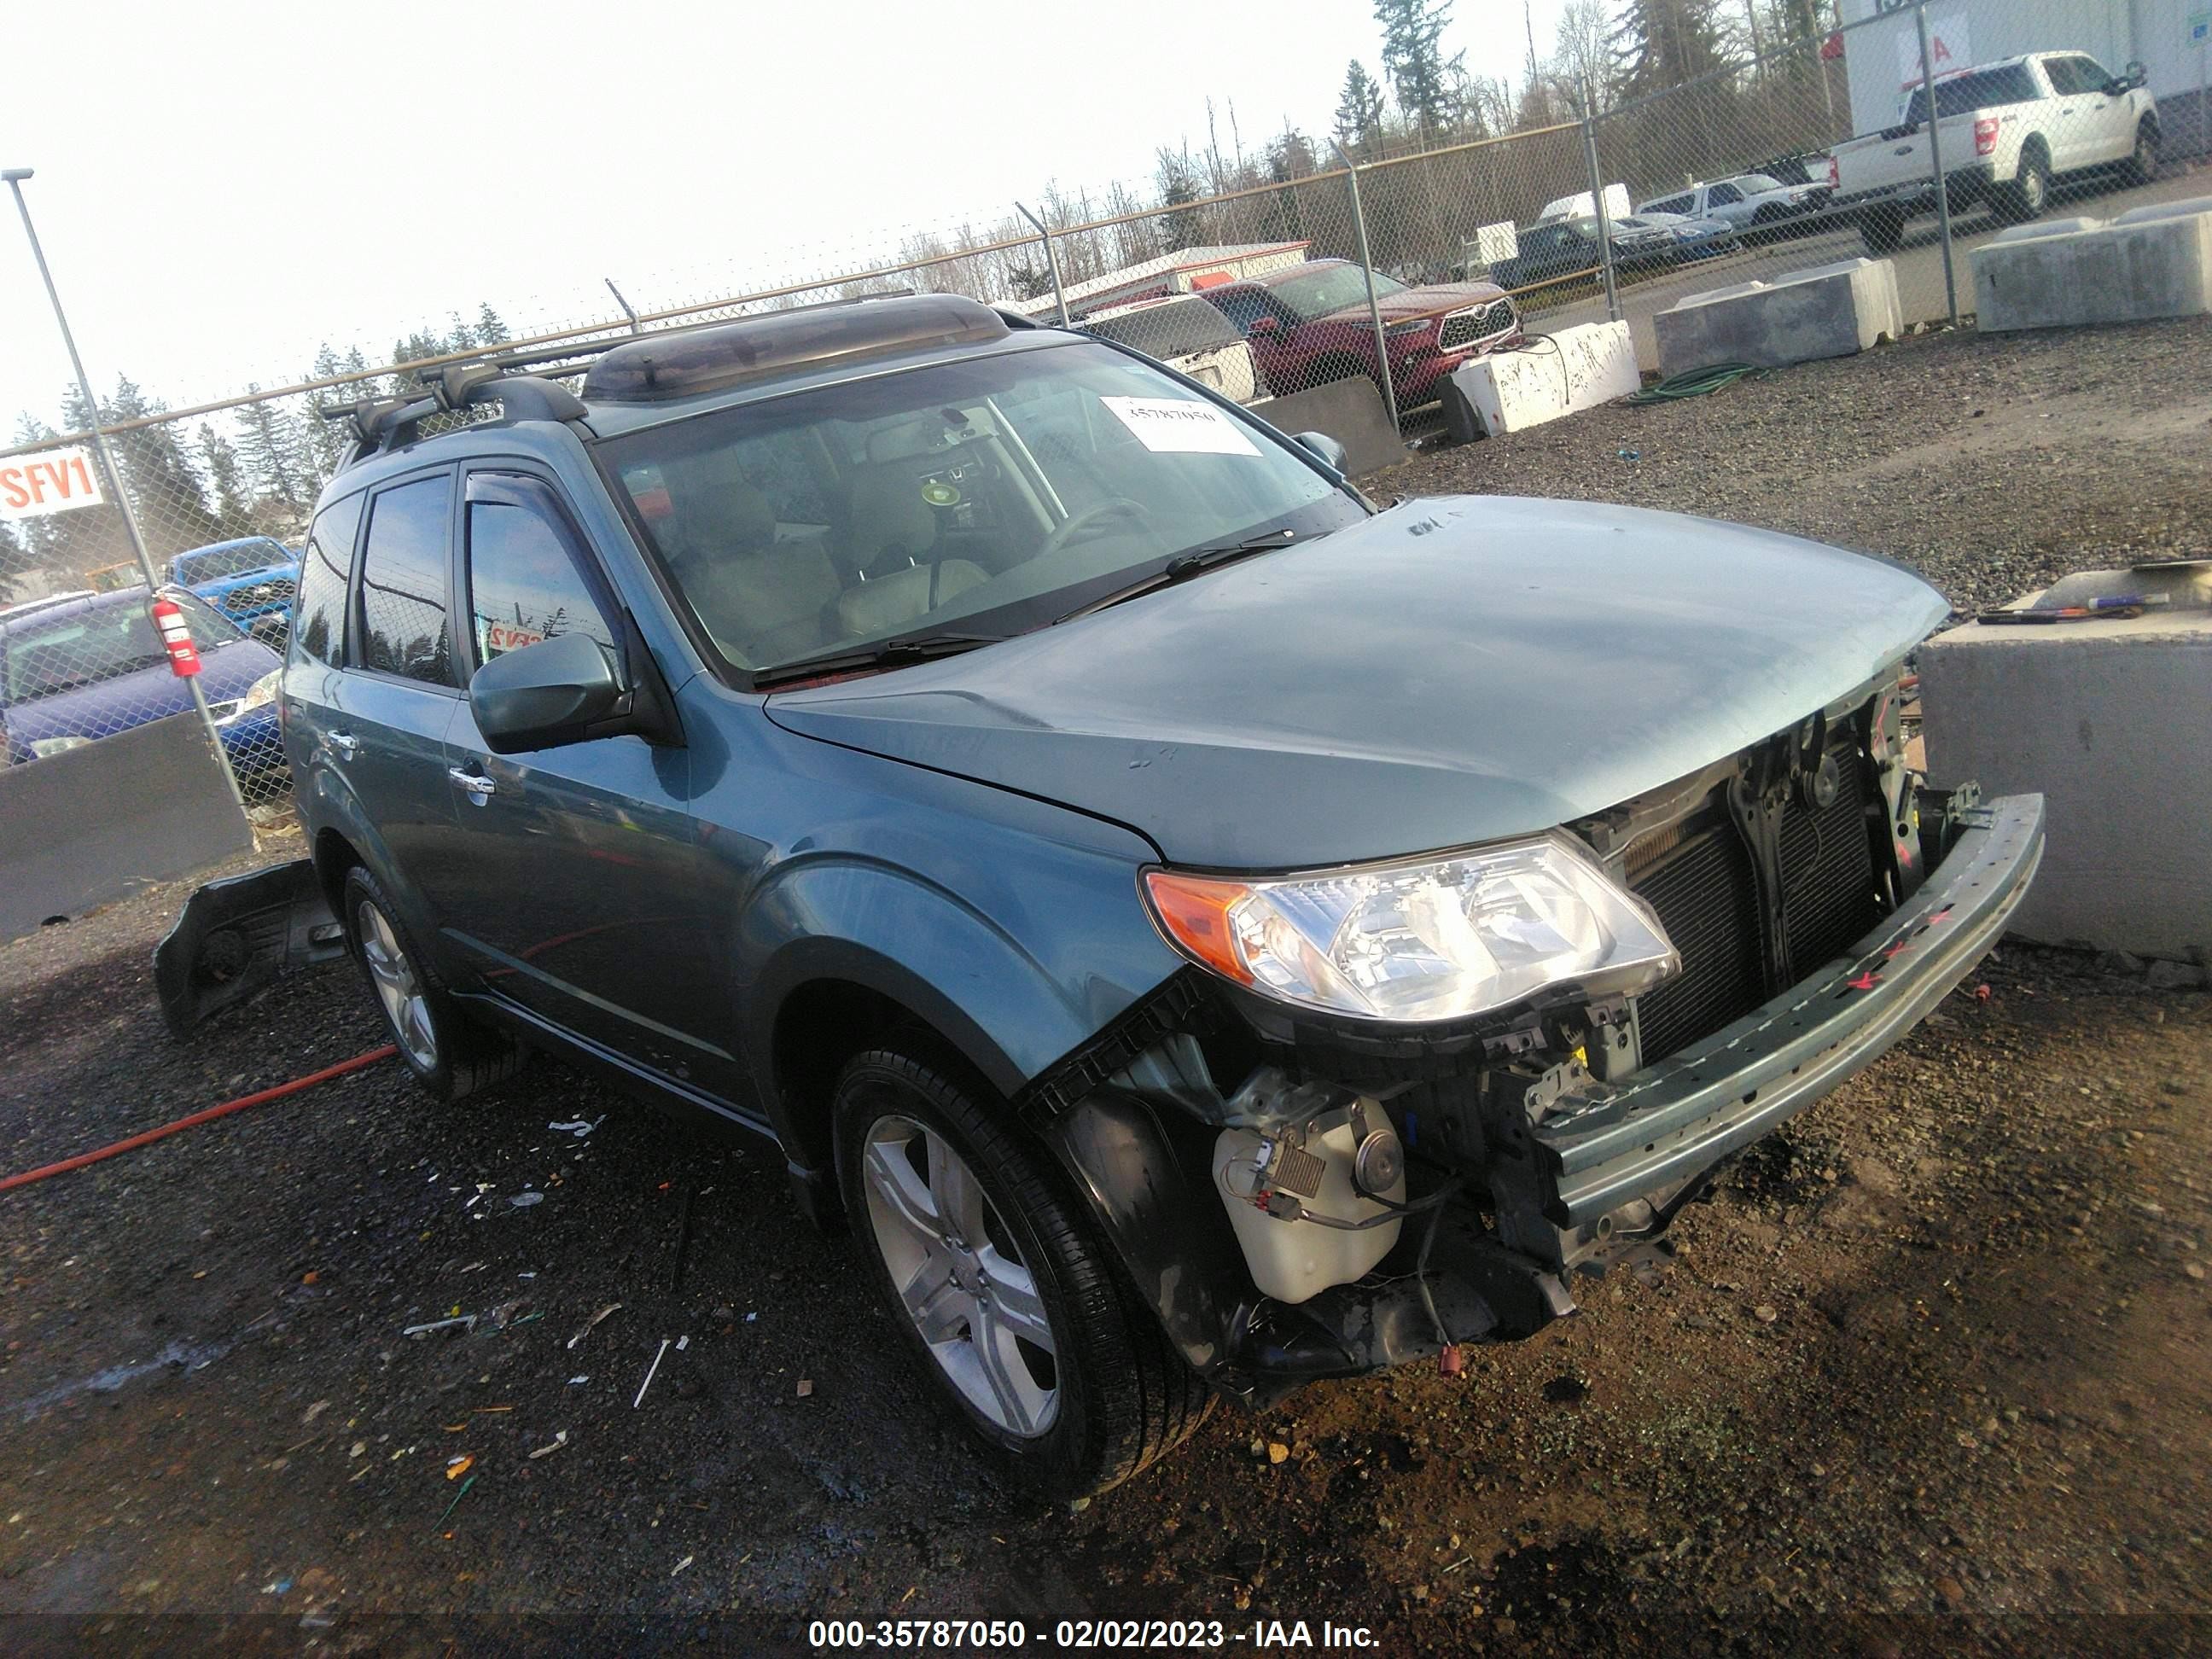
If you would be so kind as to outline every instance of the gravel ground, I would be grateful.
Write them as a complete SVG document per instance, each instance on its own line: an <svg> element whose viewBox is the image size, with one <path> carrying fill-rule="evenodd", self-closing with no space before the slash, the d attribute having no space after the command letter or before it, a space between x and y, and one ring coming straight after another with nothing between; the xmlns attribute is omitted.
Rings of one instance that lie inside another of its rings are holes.
<svg viewBox="0 0 2212 1659"><path fill-rule="evenodd" d="M1101 1617L1220 1619L1231 1639L1273 1618L1366 1626L1382 1651L2185 1651L2212 1629L2211 994L2148 987L2137 964L2009 947L1892 1055L1747 1156L1677 1225L1672 1271L1581 1284L1582 1315L1450 1380L1427 1368L1307 1391L1261 1416L1224 1409L1175 1460L1079 1510L1042 1510L1002 1489L934 1409L842 1244L818 1240L795 1215L771 1151L637 1107L550 1062L463 1109L434 1107L389 1063L0 1199L0 1607L10 1650L111 1647L647 1650L698 1642L787 1652L813 1617ZM1653 411L1620 410L1407 465L1394 487L1601 495L1773 524L1911 558L1963 605L1988 602L2109 552L2183 546L2212 513L2201 433L2209 329L2197 325L2000 342L1941 336ZM9 1170L40 1164L375 1047L382 1031L349 965L307 970L174 1045L155 1011L147 954L185 895L173 887L0 949L0 1135ZM402 1334L461 1314L474 1328ZM212 1614L180 1625L114 1615Z"/></svg>
<svg viewBox="0 0 2212 1659"><path fill-rule="evenodd" d="M2204 552L2212 538L2212 404L2206 397L2212 318L2109 329L1984 337L1970 331L1920 335L1868 354L1797 367L1700 398L1649 409L1613 405L1505 438L1427 454L1382 475L1378 485L1408 494L1466 492L1601 499L1753 523L1886 555L1915 566L1963 612L1996 606L2071 570Z"/></svg>

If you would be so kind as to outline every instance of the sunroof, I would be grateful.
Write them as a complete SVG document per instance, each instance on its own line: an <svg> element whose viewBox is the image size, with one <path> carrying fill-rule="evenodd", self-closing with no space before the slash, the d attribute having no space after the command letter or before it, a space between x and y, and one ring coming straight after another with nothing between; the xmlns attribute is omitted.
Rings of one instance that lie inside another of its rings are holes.
<svg viewBox="0 0 2212 1659"><path fill-rule="evenodd" d="M926 295L876 299L759 315L718 326L684 331L661 339L644 337L611 349L590 368L582 392L587 402L659 403L694 396L767 376L830 362L935 346L970 343L1006 337L1008 326L994 311L958 295Z"/></svg>

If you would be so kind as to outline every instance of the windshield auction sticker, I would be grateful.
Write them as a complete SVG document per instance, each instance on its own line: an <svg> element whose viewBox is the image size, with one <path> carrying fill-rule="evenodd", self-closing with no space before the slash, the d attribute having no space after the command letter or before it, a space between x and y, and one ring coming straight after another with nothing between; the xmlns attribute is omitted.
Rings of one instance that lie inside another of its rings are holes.
<svg viewBox="0 0 2212 1659"><path fill-rule="evenodd" d="M1106 395L1099 401L1126 426L1147 449L1156 452L1231 454L1257 457L1260 453L1249 437L1224 411L1203 402Z"/></svg>

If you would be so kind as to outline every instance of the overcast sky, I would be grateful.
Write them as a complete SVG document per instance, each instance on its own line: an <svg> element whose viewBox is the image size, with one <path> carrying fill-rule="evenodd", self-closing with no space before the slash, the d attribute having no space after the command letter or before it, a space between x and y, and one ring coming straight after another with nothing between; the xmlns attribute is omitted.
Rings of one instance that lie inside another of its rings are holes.
<svg viewBox="0 0 2212 1659"><path fill-rule="evenodd" d="M321 341L380 356L403 334L489 301L520 332L605 315L609 275L641 310L711 296L896 251L908 230L986 224L1055 179L1067 191L1149 176L1159 143L1204 143L1209 94L1226 153L1232 104L1248 153L1290 122L1324 133L1350 58L1381 72L1370 0L1277 0L1267 5L1133 0L1057 10L1040 0L949 3L556 4L556 0L178 4L106 0L15 31L0 112L0 166L37 168L26 191L88 368L104 393L123 372L177 407L300 378ZM9 202L0 205L0 442L26 409L52 420L69 374ZM1476 74L1518 76L1521 7L1512 0L1459 0L1447 43ZM1539 50L1549 52L1559 0L1534 0Z"/></svg>

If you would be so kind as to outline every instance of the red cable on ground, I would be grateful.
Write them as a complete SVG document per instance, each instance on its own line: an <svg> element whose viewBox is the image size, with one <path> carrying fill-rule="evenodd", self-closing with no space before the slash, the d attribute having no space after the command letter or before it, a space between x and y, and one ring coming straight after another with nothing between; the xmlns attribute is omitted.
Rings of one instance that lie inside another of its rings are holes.
<svg viewBox="0 0 2212 1659"><path fill-rule="evenodd" d="M294 1080L223 1103L91 1152L0 1179L0 1193L83 1167L240 1110L284 1097L395 1055L396 1046L387 1044Z"/></svg>

